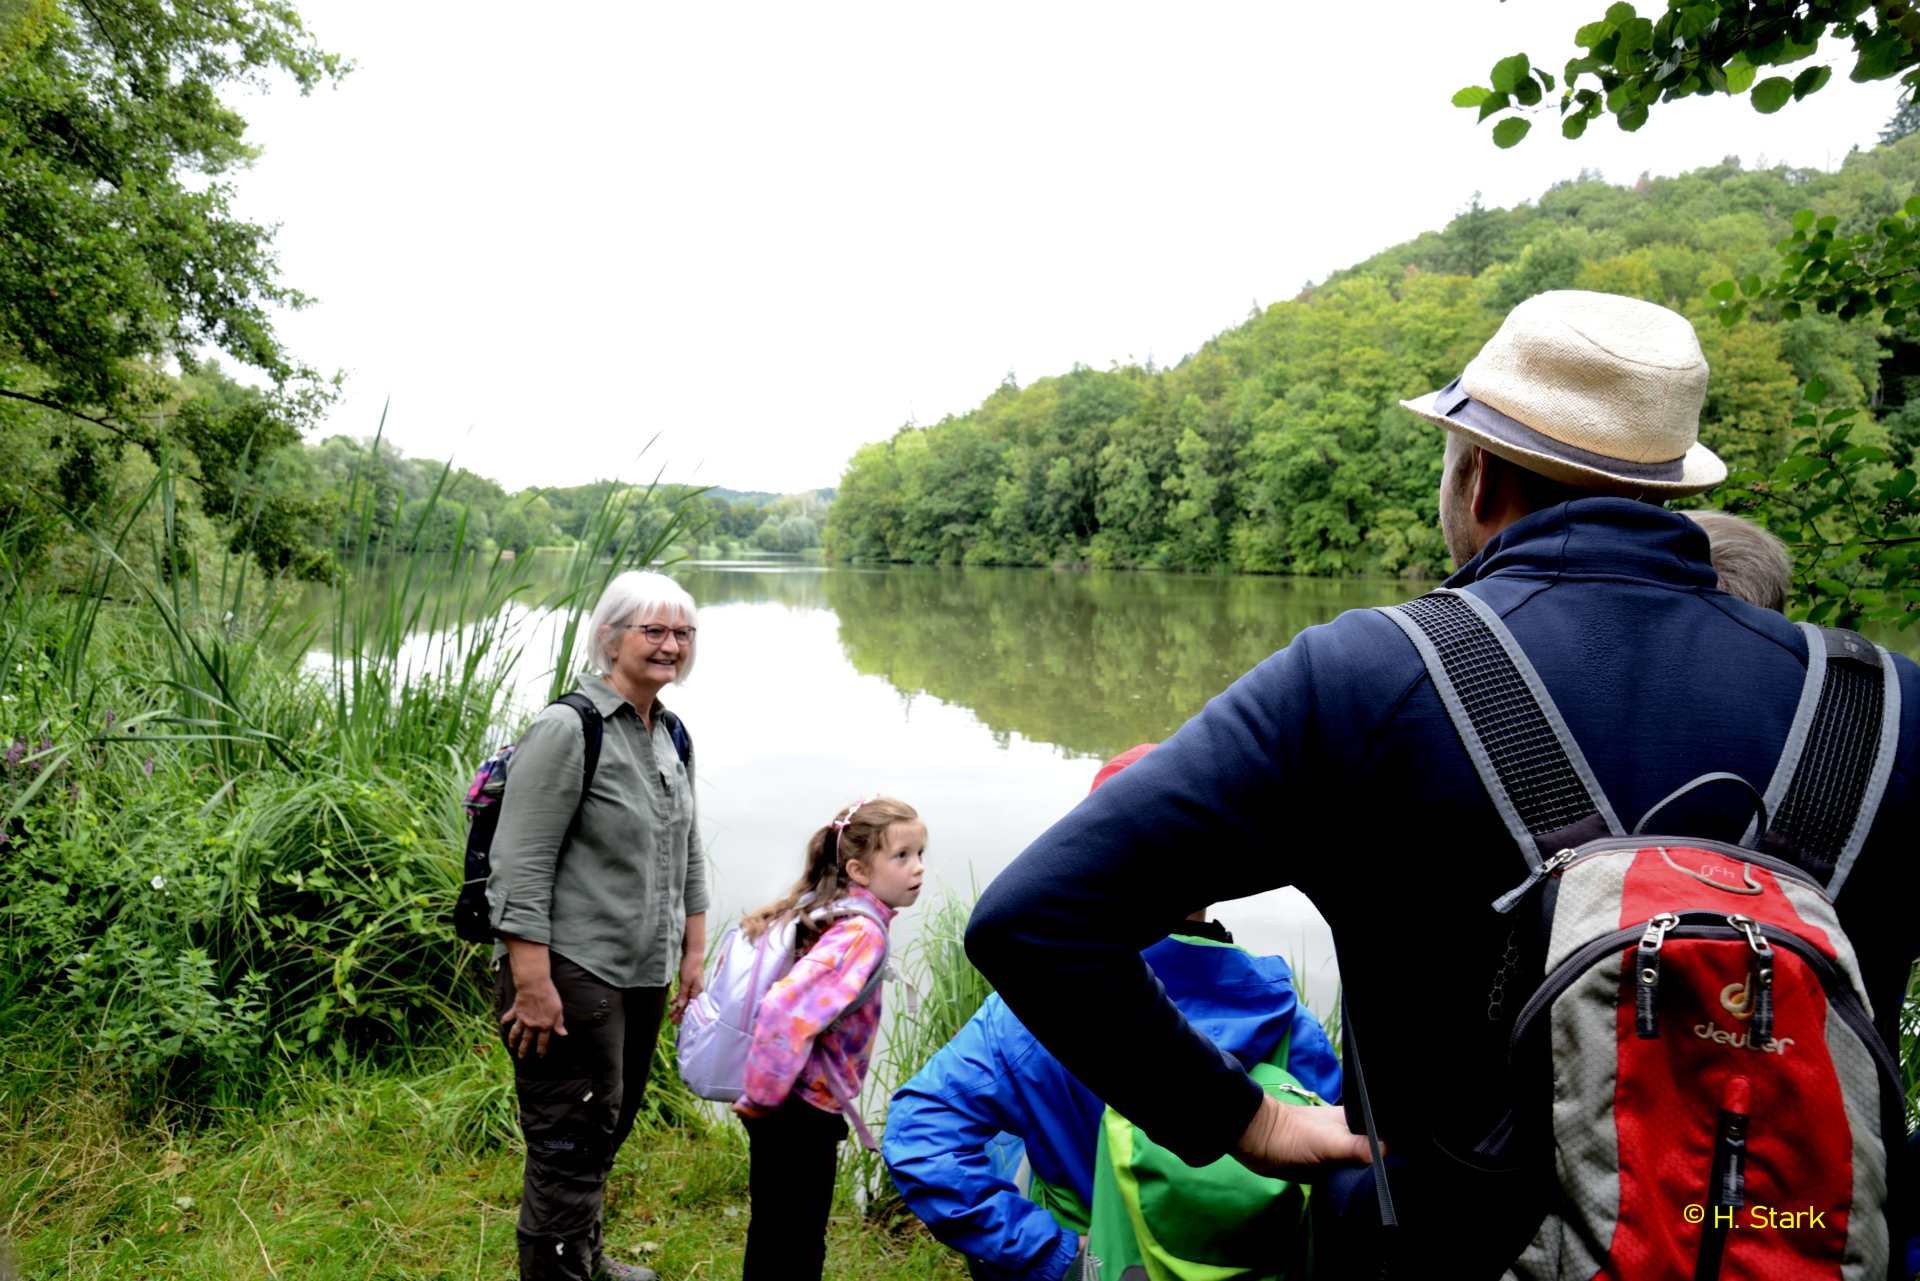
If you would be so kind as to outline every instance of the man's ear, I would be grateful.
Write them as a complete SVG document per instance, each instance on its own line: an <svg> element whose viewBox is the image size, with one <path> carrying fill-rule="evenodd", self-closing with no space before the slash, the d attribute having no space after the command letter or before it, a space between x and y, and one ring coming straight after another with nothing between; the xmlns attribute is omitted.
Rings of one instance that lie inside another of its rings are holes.
<svg viewBox="0 0 1920 1281"><path fill-rule="evenodd" d="M856 859L849 859L844 866L845 874L855 883L864 888L870 885L870 874L860 861Z"/></svg>
<svg viewBox="0 0 1920 1281"><path fill-rule="evenodd" d="M1494 517L1499 481L1499 470L1504 464L1504 460L1477 445L1471 447L1474 472L1471 489L1471 513L1477 521L1486 522Z"/></svg>

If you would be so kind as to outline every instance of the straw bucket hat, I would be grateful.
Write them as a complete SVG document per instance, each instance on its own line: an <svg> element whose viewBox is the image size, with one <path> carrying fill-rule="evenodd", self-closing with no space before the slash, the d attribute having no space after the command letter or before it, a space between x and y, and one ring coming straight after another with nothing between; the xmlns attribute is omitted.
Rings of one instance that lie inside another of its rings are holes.
<svg viewBox="0 0 1920 1281"><path fill-rule="evenodd" d="M1519 466L1555 480L1609 494L1656 499L1699 493L1724 481L1727 466L1698 440L1699 419L1709 373L1692 325L1678 314L1652 303L1614 295L1570 290L1541 293L1517 306L1456 381L1402 406Z"/></svg>

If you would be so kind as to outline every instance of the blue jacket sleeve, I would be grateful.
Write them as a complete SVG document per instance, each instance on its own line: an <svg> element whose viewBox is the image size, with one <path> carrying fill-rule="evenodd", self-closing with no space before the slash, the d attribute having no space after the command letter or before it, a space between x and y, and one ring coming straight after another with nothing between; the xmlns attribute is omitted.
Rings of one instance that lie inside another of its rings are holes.
<svg viewBox="0 0 1920 1281"><path fill-rule="evenodd" d="M1288 1070L1304 1087L1313 1091L1328 1103L1340 1103L1342 1096L1341 1063L1320 1021L1303 1002L1296 1001L1292 1013L1288 1060Z"/></svg>
<svg viewBox="0 0 1920 1281"><path fill-rule="evenodd" d="M984 1145L1002 1130L1028 1140L1029 1161L1049 1182L1061 1182L1062 1169L1048 1169L1053 1129L1092 1129L1084 1117L1035 1115L1035 1096L1017 1074L1048 1073L1072 1081L1012 1017L998 997L993 997L927 1065L894 1094L887 1116L881 1154L906 1204L941 1242L989 1265L992 1274L1022 1281L1056 1281L1064 1277L1079 1247L1076 1235L1062 1228L1043 1207L1025 1198L1014 1184L994 1174ZM1048 1082L1057 1089L1038 1093L1064 1096L1063 1082ZM1082 1165L1091 1172L1091 1150Z"/></svg>

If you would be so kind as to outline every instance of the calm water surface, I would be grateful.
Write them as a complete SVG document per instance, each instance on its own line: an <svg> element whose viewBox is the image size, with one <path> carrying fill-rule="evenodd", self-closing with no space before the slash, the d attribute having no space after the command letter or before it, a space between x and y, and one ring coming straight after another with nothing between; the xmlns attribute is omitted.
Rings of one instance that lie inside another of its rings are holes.
<svg viewBox="0 0 1920 1281"><path fill-rule="evenodd" d="M786 557L747 562L690 562L670 568L701 608L698 661L689 683L666 691L664 701L684 717L696 744L702 832L710 862L716 924L774 899L799 875L806 836L862 793L888 793L912 803L928 822L930 886L971 896L1083 797L1102 761L1141 742L1164 740L1215 695L1301 632L1344 611L1405 601L1431 584L1020 569L824 568ZM1324 1016L1337 1000L1331 931L1299 892L1284 889L1216 906L1214 913L1252 950L1288 956L1311 1006ZM523 655L512 673L518 727L546 698L559 619L541 607L516 603L508 608ZM526 567L532 601L562 582L562 558L542 556ZM426 668L443 663L439 632L410 635L407 660ZM1898 652L1920 652L1920 627L1873 637ZM894 929L896 947L911 941L915 913L909 910ZM1195 850L1178 856L1246 858L1245 852ZM308 661L322 668L332 659L317 647ZM365 590L385 591L377 575Z"/></svg>
<svg viewBox="0 0 1920 1281"><path fill-rule="evenodd" d="M798 875L806 835L861 793L887 793L909 801L928 821L930 875L964 893L984 884L1084 796L1101 762L1138 742L1163 740L1212 697L1303 629L1348 609L1402 601L1414 591L1397 583L1005 569L826 568L692 564L673 571L702 607L695 676L665 696L695 735L703 825L713 872L717 915L732 916L775 897ZM1295 890L1281 890L1219 906L1215 912L1248 947L1293 958L1314 1008L1328 1011L1335 993L1332 938L1319 914Z"/></svg>
<svg viewBox="0 0 1920 1281"><path fill-rule="evenodd" d="M752 562L687 563L671 568L701 608L698 661L689 682L665 692L664 701L685 718L696 745L701 825L711 869L715 918L725 921L776 897L799 875L806 836L862 793L894 794L918 808L929 828L928 867L933 882L970 896L1082 798L1102 761L1140 742L1164 740L1214 696L1303 630L1345 611L1406 600L1428 584L1028 569L828 568L770 558ZM1283 889L1217 906L1215 913L1249 948L1289 956L1316 1011L1331 1010L1336 988L1331 933L1303 895ZM527 716L545 699L558 620L542 608L511 606L524 656L512 673L515 699ZM412 661L435 666L436 637L422 633L408 642ZM1910 653L1920 639L1918 629L1875 638ZM558 579L558 560L530 567L536 586ZM914 933L911 910L896 927L897 945ZM1237 851L1190 851L1192 857L1245 857Z"/></svg>
<svg viewBox="0 0 1920 1281"><path fill-rule="evenodd" d="M917 807L929 826L929 878L969 898L1084 796L1101 762L1139 743L1164 740L1214 696L1305 628L1352 608L1394 603L1417 593L1419 584L1022 569L828 568L772 558L753 562L688 563L670 568L702 610L694 676L662 699L685 719L695 743L701 819L718 920L733 918L778 896L800 874L805 838L862 793L891 794ZM1214 912L1249 948L1289 956L1316 1011L1330 1011L1337 991L1331 934L1317 912L1295 891L1284 889L1218 906ZM516 729L546 698L559 617L536 605L515 603L508 614L523 656L512 672ZM408 639L405 660L423 669L441 664L444 634L421 632ZM561 559L542 556L528 570L534 599L561 581ZM896 926L896 947L913 937L913 911ZM319 669L333 660L317 646L308 661ZM1246 857L1242 852L1192 851L1194 857ZM384 593L377 575L359 590Z"/></svg>

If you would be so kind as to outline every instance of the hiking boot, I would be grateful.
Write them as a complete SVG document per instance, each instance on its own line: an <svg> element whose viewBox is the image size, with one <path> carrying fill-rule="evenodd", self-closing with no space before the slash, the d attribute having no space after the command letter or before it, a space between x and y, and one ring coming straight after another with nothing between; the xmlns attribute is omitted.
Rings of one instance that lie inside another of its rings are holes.
<svg viewBox="0 0 1920 1281"><path fill-rule="evenodd" d="M609 1258L604 1260L601 1270L595 1273L594 1281L658 1281L658 1275L654 1270L639 1265L625 1263Z"/></svg>

